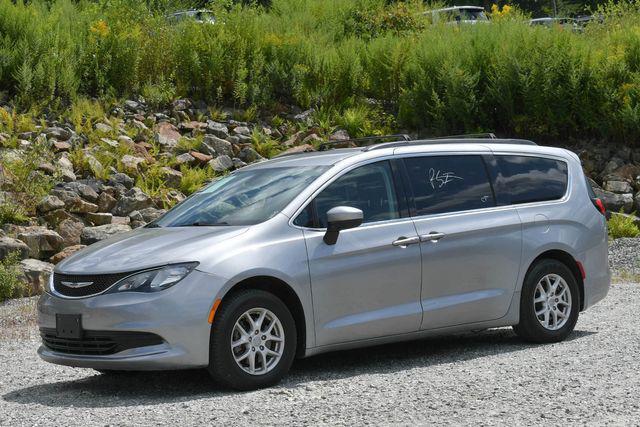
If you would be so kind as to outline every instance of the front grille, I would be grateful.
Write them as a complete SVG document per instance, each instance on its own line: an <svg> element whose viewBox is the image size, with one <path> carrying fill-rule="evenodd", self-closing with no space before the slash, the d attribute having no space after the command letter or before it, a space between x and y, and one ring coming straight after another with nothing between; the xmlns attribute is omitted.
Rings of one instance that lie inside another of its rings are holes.
<svg viewBox="0 0 640 427"><path fill-rule="evenodd" d="M41 328L40 333L44 346L53 351L60 353L78 355L111 355L128 349L148 346L162 344L164 340L159 336L153 333L141 332L117 331L83 331L83 335L81 339L62 338L58 337L55 329L45 328Z"/></svg>
<svg viewBox="0 0 640 427"><path fill-rule="evenodd" d="M53 283L55 291L61 295L71 297L84 297L102 293L118 281L130 275L132 273L124 273L93 275L73 275L54 273ZM92 283L89 285L78 287L66 286L61 282L82 283Z"/></svg>

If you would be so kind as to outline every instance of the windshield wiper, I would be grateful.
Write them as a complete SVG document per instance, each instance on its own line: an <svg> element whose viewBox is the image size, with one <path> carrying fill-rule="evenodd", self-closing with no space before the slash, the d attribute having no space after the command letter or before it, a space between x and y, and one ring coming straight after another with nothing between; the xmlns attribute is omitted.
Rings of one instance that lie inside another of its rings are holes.
<svg viewBox="0 0 640 427"><path fill-rule="evenodd" d="M161 228L161 226L159 224L155 223L150 223L146 225L145 228Z"/></svg>

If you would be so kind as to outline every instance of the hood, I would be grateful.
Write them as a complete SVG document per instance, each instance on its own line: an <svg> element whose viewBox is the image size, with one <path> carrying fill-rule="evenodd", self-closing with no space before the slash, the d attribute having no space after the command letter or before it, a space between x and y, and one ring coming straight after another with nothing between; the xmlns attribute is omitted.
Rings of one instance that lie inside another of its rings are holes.
<svg viewBox="0 0 640 427"><path fill-rule="evenodd" d="M142 228L98 242L78 252L66 259L56 266L55 271L68 274L99 274L134 271L172 263L201 261L199 257L203 255L211 246L243 233L249 228L240 226L217 226L215 227L186 227Z"/></svg>

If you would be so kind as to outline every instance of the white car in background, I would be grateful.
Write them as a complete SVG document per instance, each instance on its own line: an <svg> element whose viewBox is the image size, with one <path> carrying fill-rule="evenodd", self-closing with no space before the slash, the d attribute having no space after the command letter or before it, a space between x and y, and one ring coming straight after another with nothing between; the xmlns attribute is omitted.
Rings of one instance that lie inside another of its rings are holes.
<svg viewBox="0 0 640 427"><path fill-rule="evenodd" d="M476 6L455 6L427 11L426 10L425 15L431 15L432 23L437 23L442 22L448 24L465 24L488 23L490 22L484 10L484 8Z"/></svg>

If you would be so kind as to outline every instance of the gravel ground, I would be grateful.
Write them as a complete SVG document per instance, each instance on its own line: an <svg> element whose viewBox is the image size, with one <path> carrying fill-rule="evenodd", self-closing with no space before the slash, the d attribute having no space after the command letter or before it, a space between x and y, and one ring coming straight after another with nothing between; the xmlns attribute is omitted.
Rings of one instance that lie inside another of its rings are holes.
<svg viewBox="0 0 640 427"><path fill-rule="evenodd" d="M616 275L623 278L633 276L637 277L640 276L640 238L620 238L611 242L609 246L609 262Z"/></svg>
<svg viewBox="0 0 640 427"><path fill-rule="evenodd" d="M614 285L605 300L581 315L575 331L568 341L550 345L533 345L520 342L509 328L322 355L296 362L289 376L276 388L244 393L221 390L201 371L154 373L135 373L119 376L105 376L89 369L74 369L44 363L35 353L39 344L33 321L33 298L0 305L0 422L0 426L64 424L68 425L245 424L269 425L336 424L436 424L524 425L539 424L640 425L640 317L640 284L627 282Z"/></svg>

